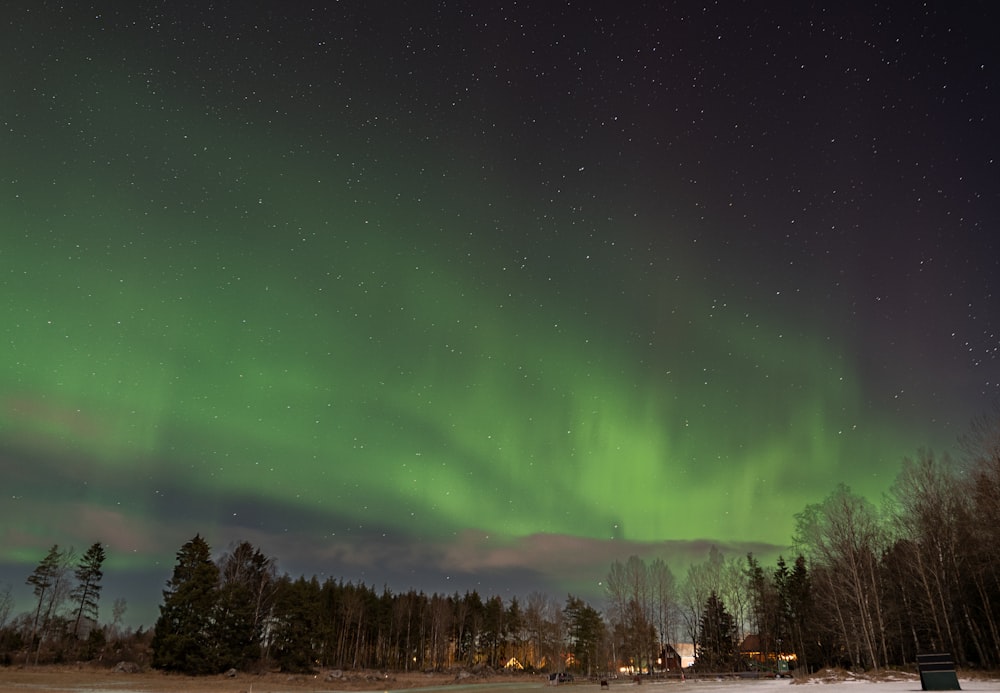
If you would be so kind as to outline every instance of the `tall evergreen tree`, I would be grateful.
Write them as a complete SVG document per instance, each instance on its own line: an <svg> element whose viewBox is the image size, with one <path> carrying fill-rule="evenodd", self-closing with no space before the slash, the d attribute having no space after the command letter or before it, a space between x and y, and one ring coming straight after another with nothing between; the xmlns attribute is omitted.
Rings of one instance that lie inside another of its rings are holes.
<svg viewBox="0 0 1000 693"><path fill-rule="evenodd" d="M218 599L219 569L211 559L209 545L199 534L178 550L176 565L171 578L168 582L152 642L153 667L189 674L218 673L220 667L213 630L214 616Z"/></svg>
<svg viewBox="0 0 1000 693"><path fill-rule="evenodd" d="M516 658L518 665L523 665L526 658L524 652L525 635L524 614L519 601L516 596L511 598L505 619L505 625L506 639L510 647L508 658L512 657Z"/></svg>
<svg viewBox="0 0 1000 693"><path fill-rule="evenodd" d="M103 547L99 542L95 542L85 553L81 558L74 573L78 585L70 592L70 598L77 604L73 628L73 636L80 637L80 625L87 619L96 624L98 618L99 598L102 587L101 582L103 575L102 568L106 555Z"/></svg>
<svg viewBox="0 0 1000 693"><path fill-rule="evenodd" d="M506 611L501 597L495 595L487 599L484 605L483 625L479 648L485 656L485 660L488 665L495 668L501 668L505 662L504 636Z"/></svg>
<svg viewBox="0 0 1000 693"><path fill-rule="evenodd" d="M61 553L57 544L53 546L25 582L33 588L33 593L37 599L32 625L31 639L33 643L42 618L43 606L55 579L55 575L61 560Z"/></svg>
<svg viewBox="0 0 1000 693"><path fill-rule="evenodd" d="M12 593L12 586L7 583L0 585L0 631L5 627L14 603Z"/></svg>
<svg viewBox="0 0 1000 693"><path fill-rule="evenodd" d="M736 637L737 629L733 619L722 602L713 591L705 603L699 628L699 634L696 650L696 658L699 669L717 672L734 670L738 662Z"/></svg>
<svg viewBox="0 0 1000 693"><path fill-rule="evenodd" d="M215 617L216 640L219 648L220 666L244 668L261 659L264 625L271 612L277 579L274 559L268 557L249 543L244 541L235 546L233 550L220 560L219 567L221 580Z"/></svg>
<svg viewBox="0 0 1000 693"><path fill-rule="evenodd" d="M581 599L569 594L564 610L567 626L569 644L574 658L578 664L581 671L589 676L597 671L600 665L599 655L601 646L605 639L605 625L600 613Z"/></svg>
<svg viewBox="0 0 1000 693"><path fill-rule="evenodd" d="M778 566L773 575L773 580L768 578L756 557L752 553L747 555L746 579L749 592L751 625L757 636L759 655L768 667L777 666L777 657L783 643L787 643L788 637L786 626L785 610L782 601L781 586L787 578L787 568L782 557L778 557Z"/></svg>
<svg viewBox="0 0 1000 693"><path fill-rule="evenodd" d="M278 580L274 608L276 621L272 635L272 652L275 663L285 672L304 673L312 672L319 653L316 649L316 633L320 630L318 621L320 616L317 606L320 602L321 587L314 576L310 581L301 576L294 581L286 575Z"/></svg>
<svg viewBox="0 0 1000 693"><path fill-rule="evenodd" d="M73 554L72 550L62 551L54 544L45 557L27 579L26 584L31 585L38 600L32 621L31 634L31 642L35 647L35 662L37 663L45 633L56 612L66 597L66 579L67 565Z"/></svg>
<svg viewBox="0 0 1000 693"><path fill-rule="evenodd" d="M813 625L815 618L811 581L805 557L798 554L793 568L785 580L781 582L782 598L786 611L788 622L787 628L792 640L791 649L797 654L797 665L809 672L811 665L820 660L815 634L816 629Z"/></svg>

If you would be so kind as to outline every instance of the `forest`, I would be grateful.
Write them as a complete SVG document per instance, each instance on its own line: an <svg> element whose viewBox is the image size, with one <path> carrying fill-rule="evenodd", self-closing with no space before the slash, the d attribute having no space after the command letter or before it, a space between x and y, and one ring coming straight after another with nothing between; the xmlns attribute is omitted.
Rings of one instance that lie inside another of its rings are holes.
<svg viewBox="0 0 1000 693"><path fill-rule="evenodd" d="M5 666L102 660L199 675L237 670L315 671L322 668L437 671L482 667L593 675L675 673L685 642L694 653L693 672L723 672L749 669L804 672L832 665L863 671L912 665L918 653L946 651L965 669L1000 670L1000 416L977 419L961 442L961 460L924 451L903 462L891 488L878 506L842 485L798 513L789 556L765 567L755 555L727 556L716 549L677 576L664 560L633 557L610 564L603 604L593 605L571 593L562 601L538 592L505 601L497 596L390 591L359 583L280 574L277 560L244 541L217 556L199 534L181 546L152 630L131 630L120 625L126 605L119 599L103 623L99 619L105 548L97 542L81 555L54 545L26 579L34 597L29 609L14 617L10 586L0 587L0 662Z"/></svg>

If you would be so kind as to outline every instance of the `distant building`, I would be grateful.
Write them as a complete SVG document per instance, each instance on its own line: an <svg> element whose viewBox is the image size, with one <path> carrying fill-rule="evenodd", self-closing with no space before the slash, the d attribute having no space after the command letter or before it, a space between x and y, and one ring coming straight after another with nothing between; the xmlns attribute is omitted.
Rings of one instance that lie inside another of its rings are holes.
<svg viewBox="0 0 1000 693"><path fill-rule="evenodd" d="M676 654L679 659L681 668L684 669L693 665L695 661L695 645L692 643L676 643L671 648Z"/></svg>
<svg viewBox="0 0 1000 693"><path fill-rule="evenodd" d="M775 647L769 648L762 645L761 639L758 634L748 634L740 645L740 655L746 661L756 662L761 668L781 674L794 667L798 656L793 652L785 652L781 647L781 641L777 642Z"/></svg>
<svg viewBox="0 0 1000 693"><path fill-rule="evenodd" d="M666 644L662 648L658 664L658 669L665 671L674 671L679 670L682 666L681 656L677 652L672 645Z"/></svg>

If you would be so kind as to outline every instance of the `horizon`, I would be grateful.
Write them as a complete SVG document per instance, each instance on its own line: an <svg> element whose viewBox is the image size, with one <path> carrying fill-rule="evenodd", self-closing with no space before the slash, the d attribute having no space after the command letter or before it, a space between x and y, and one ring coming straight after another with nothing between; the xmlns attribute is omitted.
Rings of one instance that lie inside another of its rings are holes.
<svg viewBox="0 0 1000 693"><path fill-rule="evenodd" d="M396 595L411 592L444 596L477 592L482 597L500 596L507 606L514 597L524 604L533 593L541 593L561 609L568 595L582 599L606 617L607 604L604 583L611 567L610 562L603 574L593 581L590 592L573 591L557 594L532 588L520 594L506 587L503 591L486 589L481 585L471 584L464 588L435 589L426 587L390 585L386 582L371 582L361 579L346 579L343 575L294 573L283 568L280 556L264 553L275 560L279 576L287 575L293 580L300 578L358 584L380 594L385 589ZM175 561L165 568L162 579L156 586L138 581L133 574L124 579L105 566L100 599L98 626L111 625L110 611L116 599L126 599L126 610L121 624L123 628L150 630L154 627L162 601L162 595L174 568ZM44 556L40 556L38 562L30 568L19 585L0 581L0 591L9 584L14 603L7 621L33 613L31 604L37 602L25 580ZM693 555L681 567L669 565L678 581L683 581L688 564L706 562L712 549L717 549L726 560L742 560L746 554L727 553L718 544L705 542L703 554ZM206 538L212 550L213 561L218 561L232 545L222 548L216 547ZM770 561L758 554L754 554L769 570L780 554L775 554ZM0 564L0 575L11 574L13 569ZM790 563L794 561L795 554L786 551L783 556ZM61 551L76 548L60 546ZM629 557L624 556L616 561L623 562ZM108 554L108 564L112 561L113 555ZM145 596L147 601L140 601L141 596ZM154 603L149 599L156 595Z"/></svg>

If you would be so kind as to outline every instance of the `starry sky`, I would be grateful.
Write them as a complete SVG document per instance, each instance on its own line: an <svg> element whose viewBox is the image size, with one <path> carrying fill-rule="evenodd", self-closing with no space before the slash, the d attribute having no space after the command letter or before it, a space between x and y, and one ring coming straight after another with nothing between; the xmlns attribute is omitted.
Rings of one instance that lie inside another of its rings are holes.
<svg viewBox="0 0 1000 693"><path fill-rule="evenodd" d="M989 2L374 2L16 2L2 18L0 128L0 580L26 596L24 581L52 543L84 549L96 540L107 545L104 602L124 596L133 622L151 625L179 546L200 531L218 553L244 539L277 558L280 571L407 589L525 596L533 591L598 598L611 562L633 555L665 558L679 574L713 544L730 556L788 554L795 514L844 483L877 502L906 458L924 447L943 453L1000 395L999 84L993 32L998 13Z"/></svg>

